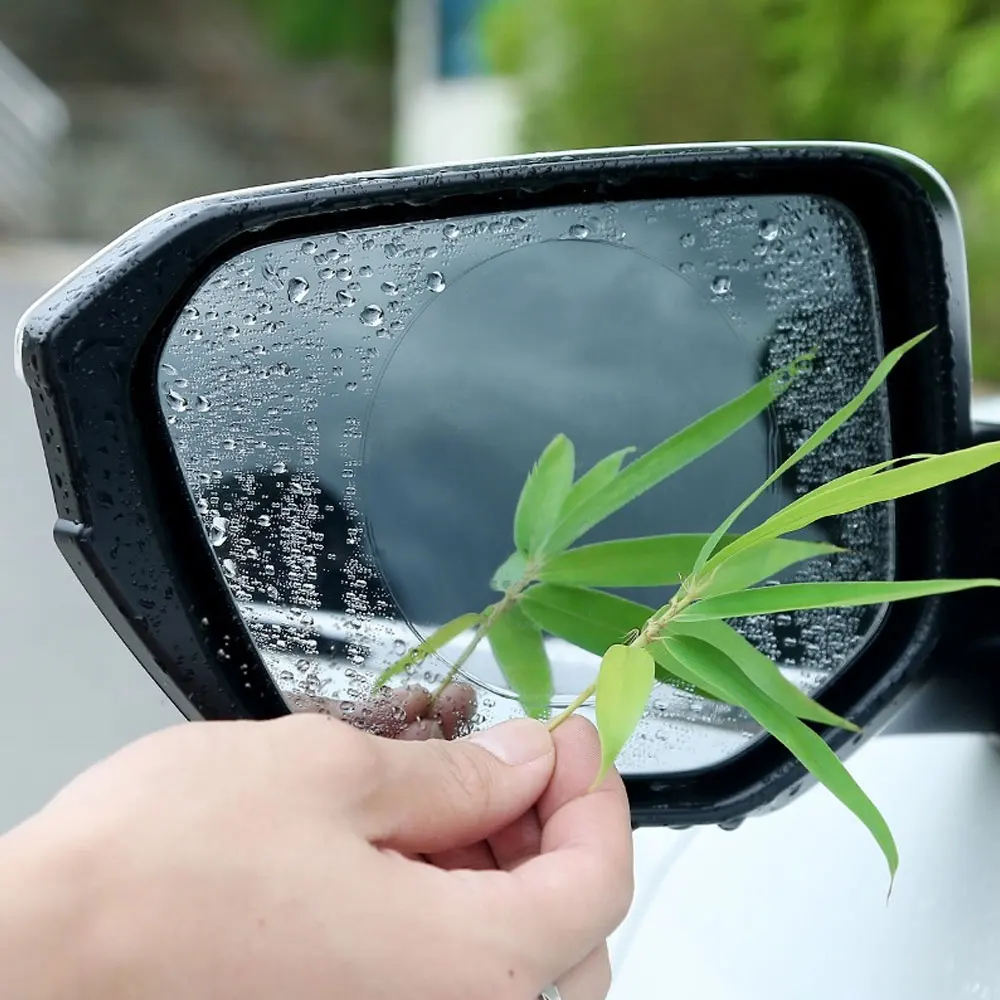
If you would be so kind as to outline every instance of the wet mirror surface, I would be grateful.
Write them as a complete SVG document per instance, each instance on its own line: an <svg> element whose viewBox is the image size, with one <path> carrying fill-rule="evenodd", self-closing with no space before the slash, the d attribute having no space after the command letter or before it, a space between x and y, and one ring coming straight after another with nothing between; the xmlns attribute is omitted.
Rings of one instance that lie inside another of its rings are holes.
<svg viewBox="0 0 1000 1000"><path fill-rule="evenodd" d="M576 444L578 473L612 451L632 445L641 453L810 348L818 351L812 373L795 384L764 417L594 529L581 541L712 530L811 430L857 392L881 355L877 307L864 236L844 208L829 200L796 196L594 204L308 236L247 251L212 273L184 309L165 345L158 374L163 414L208 541L266 663L283 691L339 699L365 697L377 672L442 622L492 602L489 577L510 552L512 516L526 473L553 435L565 432ZM628 772L672 772L707 766L740 752L760 734L746 715L658 684L650 710L619 764ZM861 608L805 612L733 623L811 694L820 691L869 641L885 609ZM888 422L882 394L758 502L736 528L744 530L804 491L848 470L891 457ZM850 550L791 570L781 579L891 579L894 546L891 507L824 521L811 536ZM478 690L477 726L521 713L484 643L464 666ZM566 704L593 679L598 658L558 640L550 640L557 704ZM432 686L464 644L458 639L407 679ZM624 594L652 605L670 593L645 590Z"/></svg>

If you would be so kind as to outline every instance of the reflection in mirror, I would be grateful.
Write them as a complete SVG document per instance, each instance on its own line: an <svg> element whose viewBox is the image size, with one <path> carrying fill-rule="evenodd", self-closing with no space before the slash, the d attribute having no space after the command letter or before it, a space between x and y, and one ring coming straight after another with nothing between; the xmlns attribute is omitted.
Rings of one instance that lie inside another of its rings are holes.
<svg viewBox="0 0 1000 1000"><path fill-rule="evenodd" d="M810 348L818 351L812 375L795 383L764 417L594 529L584 540L712 530L817 425L858 391L882 353L878 314L864 234L842 205L821 198L765 196L590 204L306 236L249 250L212 272L182 311L165 344L159 370L163 413L187 483L222 572L273 677L287 695L364 698L378 672L441 622L490 603L489 577L510 552L512 514L527 471L552 436L563 431L575 442L579 469L628 444L642 452ZM625 772L662 773L705 767L739 753L761 734L744 713L659 685L649 711L619 763ZM885 609L856 608L804 612L733 623L808 693L818 693L868 643ZM736 527L741 531L820 482L892 455L884 392L764 496ZM892 579L894 550L891 506L824 521L811 535L849 550L794 568L781 579ZM477 726L521 713L485 643L463 668L478 690ZM593 679L598 658L552 639L556 705L565 705ZM432 687L464 644L460 639L423 663L415 679ZM655 605L670 592L624 594Z"/></svg>

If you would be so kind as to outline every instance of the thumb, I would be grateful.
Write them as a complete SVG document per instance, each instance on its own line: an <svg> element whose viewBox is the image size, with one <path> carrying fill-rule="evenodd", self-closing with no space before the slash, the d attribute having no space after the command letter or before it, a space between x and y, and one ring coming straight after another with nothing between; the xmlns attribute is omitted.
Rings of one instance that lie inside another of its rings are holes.
<svg viewBox="0 0 1000 1000"><path fill-rule="evenodd" d="M375 778L365 793L361 821L368 840L405 852L436 853L478 842L513 822L533 806L549 783L555 764L555 746L545 726L533 719L514 720L457 741L402 742L372 739L376 757L371 772Z"/></svg>

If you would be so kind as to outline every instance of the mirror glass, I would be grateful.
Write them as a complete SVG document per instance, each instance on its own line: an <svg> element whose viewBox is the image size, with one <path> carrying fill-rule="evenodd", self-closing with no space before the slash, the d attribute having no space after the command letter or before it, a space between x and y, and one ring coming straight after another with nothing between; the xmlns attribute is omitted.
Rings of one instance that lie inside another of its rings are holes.
<svg viewBox="0 0 1000 1000"><path fill-rule="evenodd" d="M578 471L626 445L641 453L812 347L818 352L811 376L800 380L760 419L596 528L584 540L712 530L812 429L858 391L882 354L877 301L864 235L846 208L830 199L795 195L585 204L304 236L243 252L211 273L184 308L162 350L159 402L212 551L272 675L285 693L362 698L379 671L434 626L496 600L488 580L512 549L512 516L526 472L555 433L565 432L576 445ZM651 708L620 763L627 772L666 773L709 766L744 750L761 732L744 714L659 685ZM818 693L871 639L884 607L807 612L733 623L810 693ZM819 451L795 468L736 526L743 530L820 482L892 455L885 395L875 397ZM782 579L892 579L894 550L892 508L885 506L822 523L812 534L850 551L790 571ZM464 673L478 688L477 724L490 724L520 712L485 644L465 664ZM593 679L598 658L552 639L557 707L567 703ZM415 680L432 686L464 644L457 641L422 663ZM625 594L656 606L670 592Z"/></svg>

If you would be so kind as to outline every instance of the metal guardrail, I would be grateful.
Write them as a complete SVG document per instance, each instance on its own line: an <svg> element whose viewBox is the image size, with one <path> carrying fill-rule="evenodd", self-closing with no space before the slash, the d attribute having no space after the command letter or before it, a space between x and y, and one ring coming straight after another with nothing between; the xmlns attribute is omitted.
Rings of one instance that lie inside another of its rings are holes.
<svg viewBox="0 0 1000 1000"><path fill-rule="evenodd" d="M0 42L0 234L6 231L33 234L45 229L53 193L53 170L55 154L69 127L69 115L63 102L8 49Z"/></svg>

